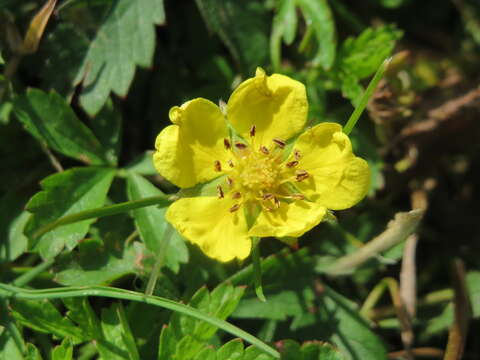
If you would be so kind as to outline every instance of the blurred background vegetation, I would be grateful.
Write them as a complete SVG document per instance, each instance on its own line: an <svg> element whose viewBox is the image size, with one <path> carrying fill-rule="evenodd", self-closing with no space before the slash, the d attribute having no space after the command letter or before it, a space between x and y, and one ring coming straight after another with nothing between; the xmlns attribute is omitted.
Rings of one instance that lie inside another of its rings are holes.
<svg viewBox="0 0 480 360"><path fill-rule="evenodd" d="M143 292L165 227L162 208L145 214L137 212L104 218L79 230L66 229L65 238L53 245L49 237L34 243L30 234L39 226L69 213L70 208L81 210L177 190L153 170L150 158L156 136L168 123L168 109L196 97L226 101L232 90L243 80L253 75L257 66L296 78L306 85L309 98L309 126L326 120L345 124L371 78L386 57L395 55L351 136L356 153L368 160L372 170L372 186L368 197L356 208L336 213L337 220L322 224L299 240L299 249L284 249L284 243L269 239L262 241L261 250L265 260L263 279L268 304L260 303L251 287L252 270L247 263L220 264L208 259L176 234L154 294L187 302L198 288L206 284L211 289L227 281L235 285L250 285L228 320L268 343L288 338L301 342L314 339L333 343L350 359L413 358L421 356L440 358L448 345L466 343L463 359L480 359L478 333L480 311L479 214L480 148L480 91L479 86L480 2L473 0L133 0L59 0L36 50L22 51L22 42L32 19L45 3L41 1L0 0L0 203L0 282L8 283L48 260L48 266L28 282L31 288L107 284ZM341 277L328 271L329 266L382 233L395 214L413 209L425 209L420 225L370 257ZM52 348L69 334L51 330L57 326L49 314L52 328L37 325L29 316L55 310L35 308L31 303L18 303L2 310L3 326L12 321L20 327L24 340L35 345L47 360ZM171 313L144 305L123 304L141 359L155 359L160 333ZM103 325L118 306L108 299L89 300ZM77 358L88 359L97 356L84 337L72 338ZM0 327L0 358L13 359L12 341L5 327ZM81 304L55 304L60 321L66 310L75 313ZM102 194L83 205L77 201L92 190ZM218 333L208 341L218 347L230 338ZM24 210L28 200L43 189L46 198L31 199L28 211ZM144 219L150 215L159 221L155 226ZM99 351L103 359L117 359L111 355ZM50 175L50 185L38 183ZM76 329L84 326L72 317Z"/></svg>

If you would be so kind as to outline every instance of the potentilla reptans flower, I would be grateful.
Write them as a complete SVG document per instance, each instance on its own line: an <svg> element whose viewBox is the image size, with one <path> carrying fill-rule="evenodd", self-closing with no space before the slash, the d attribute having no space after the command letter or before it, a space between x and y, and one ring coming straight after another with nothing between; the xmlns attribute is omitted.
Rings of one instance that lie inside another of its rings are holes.
<svg viewBox="0 0 480 360"><path fill-rule="evenodd" d="M367 162L353 154L350 139L337 123L322 123L306 130L298 136L292 146L286 142L301 133L306 123L308 106L305 88L302 83L280 74L266 75L262 69L257 69L256 76L241 83L232 94L224 112L211 101L201 98L194 99L170 110L169 117L173 124L163 129L156 139L154 158L155 167L164 177L181 188L187 188L218 178L215 191L211 196L185 197L174 202L167 211L166 218L184 237L201 248L205 254L221 261L246 258L250 254L252 245L251 237L298 237L321 222L328 210L339 210L349 208L361 200L367 193L370 175ZM230 136L228 125L233 128L237 136Z"/></svg>

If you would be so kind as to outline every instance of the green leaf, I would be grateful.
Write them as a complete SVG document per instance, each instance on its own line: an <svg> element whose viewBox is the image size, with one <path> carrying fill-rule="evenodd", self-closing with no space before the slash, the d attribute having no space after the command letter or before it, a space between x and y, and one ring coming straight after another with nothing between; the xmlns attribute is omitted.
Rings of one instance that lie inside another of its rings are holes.
<svg viewBox="0 0 480 360"><path fill-rule="evenodd" d="M178 272L180 263L186 263L188 260L188 252L185 242L178 236L166 236L167 224L165 218L166 207L148 207L132 211L136 227L141 237L147 248L153 253L161 256L165 256L165 264L176 273ZM162 192L147 180L141 176L133 173L129 173L128 178L128 187L127 189L129 200L135 200L152 196L162 195Z"/></svg>
<svg viewBox="0 0 480 360"><path fill-rule="evenodd" d="M118 157L120 150L122 130L122 119L121 114L115 107L112 101L110 99L92 122L92 126L95 133L102 145L104 150L104 157L111 166L116 166L118 162Z"/></svg>
<svg viewBox="0 0 480 360"><path fill-rule="evenodd" d="M154 175L158 174L153 164L153 151L147 151L136 158L130 163L126 166L126 170L136 173L140 175Z"/></svg>
<svg viewBox="0 0 480 360"><path fill-rule="evenodd" d="M328 4L327 0L297 0L301 10L308 23L312 26L318 45L317 53L314 59L314 62L322 66L325 70L329 70L332 66L334 64L337 44L335 25L331 9Z"/></svg>
<svg viewBox="0 0 480 360"><path fill-rule="evenodd" d="M48 60L44 62L43 70L38 74L43 80L45 87L49 89L53 89L66 98L70 98L73 94L75 85L74 81L80 69L84 57L88 49L89 41L87 37L80 31L80 27L68 22L61 22L42 42L39 52Z"/></svg>
<svg viewBox="0 0 480 360"><path fill-rule="evenodd" d="M17 98L14 104L14 111L18 118L24 125L27 131L40 141L46 144L53 149L67 156L89 164L94 164L96 165L105 163L103 155L104 151L99 141L93 134L90 129L80 122L73 111L63 98L55 92L46 93L38 89L28 89L26 94Z"/></svg>
<svg viewBox="0 0 480 360"><path fill-rule="evenodd" d="M68 310L66 315L69 319L78 324L82 332L87 339L100 341L103 337L99 320L90 305L87 296L82 298L66 298L62 300L64 304Z"/></svg>
<svg viewBox="0 0 480 360"><path fill-rule="evenodd" d="M68 337L64 339L60 345L56 346L53 350L51 359L54 360L72 360L73 352L73 344L70 338L69 339Z"/></svg>
<svg viewBox="0 0 480 360"><path fill-rule="evenodd" d="M23 354L18 347L14 339L6 329L4 329L3 332L0 332L0 359L17 360L24 360Z"/></svg>
<svg viewBox="0 0 480 360"><path fill-rule="evenodd" d="M114 170L106 168L84 167L86 168L74 168L48 177L41 182L42 190L31 198L26 207L28 211L33 213L26 226L26 236L32 237L41 226L49 223L63 216L102 206L105 202L106 196L114 175ZM85 236L94 218L59 227L43 235L33 245L33 249L39 252L43 258L51 258L57 255L65 246L70 250L74 248L79 240Z"/></svg>
<svg viewBox="0 0 480 360"><path fill-rule="evenodd" d="M0 201L0 263L13 261L26 250L28 243L28 239L23 233L25 226L30 215L27 211L23 211L24 199L18 197L15 192L9 192Z"/></svg>
<svg viewBox="0 0 480 360"><path fill-rule="evenodd" d="M350 37L345 40L340 49L338 57L338 67L343 72L358 79L362 79L371 75L375 72L386 58L390 56L397 40L401 38L402 32L392 25L387 25L376 28L368 28L361 33L357 38Z"/></svg>
<svg viewBox="0 0 480 360"><path fill-rule="evenodd" d="M62 257L54 279L57 282L63 285L78 286L107 284L119 278L128 274L135 274L140 273L143 269L143 265L142 261L146 255L144 246L138 242L122 247L120 251L105 247L97 240L85 240L80 245L78 254L71 253L66 256Z"/></svg>
<svg viewBox="0 0 480 360"><path fill-rule="evenodd" d="M274 18L272 26L272 31L270 39L270 45L271 59L274 69L278 70L281 62L281 42L282 38L287 45L290 45L293 41L295 37L297 28L297 23L298 21L296 11L295 0L281 0L277 6L277 12Z"/></svg>
<svg viewBox="0 0 480 360"><path fill-rule="evenodd" d="M302 336L303 332L316 334L319 339L335 343L349 359L367 359L378 360L386 358L386 350L383 343L373 332L370 327L358 314L358 309L347 299L322 283L313 286L312 281L316 277L313 271L314 267L313 260L308 254L305 248L289 255L283 255L279 254L264 261L263 278L264 283L269 285L265 289L266 303L259 302L252 290L240 302L232 316L239 318L256 318L282 320L293 317L289 329L298 336ZM229 280L235 284L249 283L253 275L249 267L248 272L244 270L241 277L233 277Z"/></svg>
<svg viewBox="0 0 480 360"><path fill-rule="evenodd" d="M186 316L179 313L173 313L169 327L164 327L160 336L159 353L163 356L158 359L169 358L188 360L193 359L207 345L209 340L215 335L217 328L207 323ZM235 288L232 285L222 284L211 293L204 287L197 291L189 302L189 305L211 316L221 319L226 319L234 310L243 294L244 289L239 287Z"/></svg>
<svg viewBox="0 0 480 360"><path fill-rule="evenodd" d="M165 20L163 1L153 0L118 0L113 2L111 8L97 32L83 61L82 67L76 78L76 82L83 80L83 88L80 98L80 103L89 115L94 115L100 111L107 99L111 91L120 96L126 96L135 73L135 66L150 67L155 48L155 24L162 24Z"/></svg>
<svg viewBox="0 0 480 360"><path fill-rule="evenodd" d="M76 343L88 340L80 328L76 327L74 323L67 317L63 317L51 302L47 300L40 301L24 300L16 300L11 302L12 314L15 319L23 325L40 332L52 334L61 338L70 337Z"/></svg>
<svg viewBox="0 0 480 360"><path fill-rule="evenodd" d="M222 346L217 352L217 360L242 360L243 356L243 344L241 340L242 339L233 339Z"/></svg>
<svg viewBox="0 0 480 360"><path fill-rule="evenodd" d="M298 359L307 360L346 360L346 358L337 350L329 344L317 341L314 341L306 343L301 346L293 340L286 340L279 342L278 346L281 353L281 360L300 360Z"/></svg>
<svg viewBox="0 0 480 360"><path fill-rule="evenodd" d="M29 343L28 343L26 347L26 349L25 360L42 360L42 358L39 351L33 344Z"/></svg>
<svg viewBox="0 0 480 360"><path fill-rule="evenodd" d="M139 355L129 327L124 317L122 305L114 305L107 309L102 309L101 320L101 326L103 331L104 337L103 341L98 342L98 348L102 359L107 360L127 359L134 360L139 360Z"/></svg>
<svg viewBox="0 0 480 360"><path fill-rule="evenodd" d="M211 30L218 34L229 50L239 65L244 74L249 74L253 73L256 67L264 65L268 57L268 31L269 21L267 12L265 8L255 0L195 0L205 21Z"/></svg>
<svg viewBox="0 0 480 360"><path fill-rule="evenodd" d="M139 360L140 356L138 352L137 346L131 330L126 316L125 311L121 302L116 304L116 310L118 318L119 318L122 330L123 330L122 337L126 347L128 349L130 360Z"/></svg>

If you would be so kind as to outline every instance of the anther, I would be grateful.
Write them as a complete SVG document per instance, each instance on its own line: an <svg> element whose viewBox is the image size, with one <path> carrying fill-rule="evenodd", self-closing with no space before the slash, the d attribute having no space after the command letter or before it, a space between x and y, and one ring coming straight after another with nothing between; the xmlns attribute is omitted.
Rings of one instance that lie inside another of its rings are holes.
<svg viewBox="0 0 480 360"><path fill-rule="evenodd" d="M224 197L224 193L222 188L219 184L216 188L217 191L217 195L219 199L225 198Z"/></svg>
<svg viewBox="0 0 480 360"><path fill-rule="evenodd" d="M221 164L219 160L215 160L214 165L214 167L215 171L219 172L223 170L222 169Z"/></svg>
<svg viewBox="0 0 480 360"><path fill-rule="evenodd" d="M238 199L241 198L241 193L239 192L235 192L232 194L232 198L234 199Z"/></svg>
<svg viewBox="0 0 480 360"><path fill-rule="evenodd" d="M231 148L231 144L229 140L226 138L225 137L224 142L225 149L229 150Z"/></svg>
<svg viewBox="0 0 480 360"><path fill-rule="evenodd" d="M263 145L260 147L260 150L263 154L268 155L269 155L269 151L267 147Z"/></svg>
<svg viewBox="0 0 480 360"><path fill-rule="evenodd" d="M232 160L230 158L227 162L229 166L233 168L234 166L234 164Z"/></svg>
<svg viewBox="0 0 480 360"><path fill-rule="evenodd" d="M233 181L229 176L228 178L227 176L226 181L229 186L232 186L233 185Z"/></svg>
<svg viewBox="0 0 480 360"><path fill-rule="evenodd" d="M272 198L273 198L273 194L267 193L268 194L263 194L262 199L264 200L268 200Z"/></svg>
<svg viewBox="0 0 480 360"><path fill-rule="evenodd" d="M280 206L280 202L278 198L276 197L274 197L274 203L276 208L279 208Z"/></svg>
<svg viewBox="0 0 480 360"><path fill-rule="evenodd" d="M232 206L229 210L229 211L233 213L233 212L237 211L240 207L240 204L236 204Z"/></svg>
<svg viewBox="0 0 480 360"><path fill-rule="evenodd" d="M285 142L279 139L274 138L272 141L280 148L283 149L285 148L286 144Z"/></svg>
<svg viewBox="0 0 480 360"><path fill-rule="evenodd" d="M298 165L298 161L294 160L296 161L291 161L287 163L286 164L287 167L290 168L294 167Z"/></svg>
<svg viewBox="0 0 480 360"><path fill-rule="evenodd" d="M309 173L307 171L303 170L298 170L296 173L296 181L298 181L300 182L308 178L309 177Z"/></svg>
<svg viewBox="0 0 480 360"><path fill-rule="evenodd" d="M297 161L300 160L301 154L300 156L300 152L296 149L294 151L294 156Z"/></svg>
<svg viewBox="0 0 480 360"><path fill-rule="evenodd" d="M236 148L240 150L243 150L247 148L247 145L243 143L239 142L236 142L235 145Z"/></svg>
<svg viewBox="0 0 480 360"><path fill-rule="evenodd" d="M250 137L254 137L256 133L256 126L254 125L252 125L249 132L250 136Z"/></svg>

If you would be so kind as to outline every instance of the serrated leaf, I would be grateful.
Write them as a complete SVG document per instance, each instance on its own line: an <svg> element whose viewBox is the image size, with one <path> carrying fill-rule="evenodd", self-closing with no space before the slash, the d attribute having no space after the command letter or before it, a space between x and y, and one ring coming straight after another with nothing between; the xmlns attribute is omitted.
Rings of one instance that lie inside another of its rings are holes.
<svg viewBox="0 0 480 360"><path fill-rule="evenodd" d="M17 98L14 103L14 111L18 118L24 125L27 131L40 141L47 144L51 148L67 156L86 163L96 165L105 163L103 156L103 149L100 143L88 127L87 127L78 119L73 111L63 98L55 92L46 93L41 90L32 88L28 90L26 94Z"/></svg>
<svg viewBox="0 0 480 360"><path fill-rule="evenodd" d="M335 60L337 42L336 35L335 25L332 12L328 4L327 0L297 0L304 16L313 28L318 45L317 53L313 61L322 66L325 70L329 70L332 66Z"/></svg>
<svg viewBox="0 0 480 360"><path fill-rule="evenodd" d="M113 169L89 167L75 168L45 178L41 183L42 190L31 198L26 207L29 212L33 213L26 226L26 233L30 238L42 226L52 222L63 216L102 206L105 201L107 193L115 173ZM92 219L58 227L40 237L33 245L33 249L39 252L43 258L51 258L57 255L65 246L70 250L87 234L90 224L95 220Z"/></svg>
<svg viewBox="0 0 480 360"><path fill-rule="evenodd" d="M39 73L45 85L48 89L53 89L66 98L71 98L74 91L74 81L81 67L83 59L88 49L89 41L87 37L81 32L79 27L69 22L62 22L46 37L39 51L46 59L43 69Z"/></svg>
<svg viewBox="0 0 480 360"><path fill-rule="evenodd" d="M112 101L110 99L96 117L92 123L93 130L101 143L104 150L104 157L111 166L115 166L117 165L121 142L122 128L122 119L121 114L115 107Z"/></svg>
<svg viewBox="0 0 480 360"><path fill-rule="evenodd" d="M347 359L362 359L383 360L386 356L386 351L382 342L373 332L368 324L358 314L358 309L347 299L330 288L323 284L317 284L314 289L313 281L316 277L312 260L305 249L289 255L277 255L268 260L268 266L263 267L262 280L269 286L265 288L266 303L259 302L253 292L249 292L241 301L232 316L240 318L286 319L293 316L290 326L291 331L297 333L301 331L314 332L319 340L323 340L336 344L345 355ZM235 284L241 279L242 283L250 283L252 275L249 271L249 277L231 278Z"/></svg>
<svg viewBox="0 0 480 360"><path fill-rule="evenodd" d="M158 356L158 359L173 359L190 360L195 358L207 345L209 340L213 337L217 330L216 327L206 323L178 313L173 313L169 326L163 328L160 338L159 352L163 357ZM234 311L245 289L225 284L221 284L211 293L204 287L198 290L190 300L189 305L200 310L205 313L220 319L225 319Z"/></svg>
<svg viewBox="0 0 480 360"><path fill-rule="evenodd" d="M268 35L269 19L265 8L255 0L195 0L203 17L211 30L218 34L240 66L241 70L246 74L251 74L257 66L264 65L268 57Z"/></svg>
<svg viewBox="0 0 480 360"><path fill-rule="evenodd" d="M228 342L218 349L217 354L217 360L242 360L243 356L243 344L241 340L239 339L234 339Z"/></svg>
<svg viewBox="0 0 480 360"><path fill-rule="evenodd" d="M376 28L368 28L361 33L357 38L350 37L345 40L340 49L338 57L338 67L343 72L358 79L362 79L373 74L387 57L390 56L397 40L401 38L402 32L392 25L387 25Z"/></svg>
<svg viewBox="0 0 480 360"><path fill-rule="evenodd" d="M314 341L306 342L301 346L296 342L292 340L286 340L278 342L278 347L281 353L281 360L300 360L298 359L306 360L346 360L346 358L336 349L332 346L330 344L318 341Z"/></svg>
<svg viewBox="0 0 480 360"><path fill-rule="evenodd" d="M118 0L113 2L111 8L97 32L95 37L91 43L76 81L80 82L83 78L83 88L80 98L80 103L89 115L94 115L100 111L107 99L111 91L120 96L126 96L135 73L135 66L147 67L151 65L155 47L155 25L164 23L165 17L163 6L163 0Z"/></svg>
<svg viewBox="0 0 480 360"><path fill-rule="evenodd" d="M26 347L25 360L43 360L39 351L33 344L29 343L28 343Z"/></svg>
<svg viewBox="0 0 480 360"><path fill-rule="evenodd" d="M120 251L115 251L104 246L96 240L87 240L81 243L78 254L70 254L62 258L54 279L60 284L68 286L86 286L107 284L119 278L128 274L134 274L142 271L142 260L146 257L144 245L137 242L127 246Z"/></svg>
<svg viewBox="0 0 480 360"><path fill-rule="evenodd" d="M38 331L49 334L52 334L61 338L70 337L76 343L87 340L80 328L76 327L72 321L66 317L63 317L51 302L47 300L36 301L26 300L16 300L11 302L12 314L15 319L23 325Z"/></svg>
<svg viewBox="0 0 480 360"><path fill-rule="evenodd" d="M165 264L175 272L178 272L180 263L184 263L188 261L188 251L186 245L182 239L177 236L170 236L166 230L168 225L165 218L166 207L161 208L152 206L132 211L135 220L135 224L141 238L149 250L157 256L164 256ZM130 200L135 200L147 197L160 195L163 193L142 176L129 172L127 192Z"/></svg>
<svg viewBox="0 0 480 360"><path fill-rule="evenodd" d="M68 337L63 340L61 344L55 347L52 352L52 356L51 359L54 360L71 360L73 355L73 344L70 338L69 339Z"/></svg>

